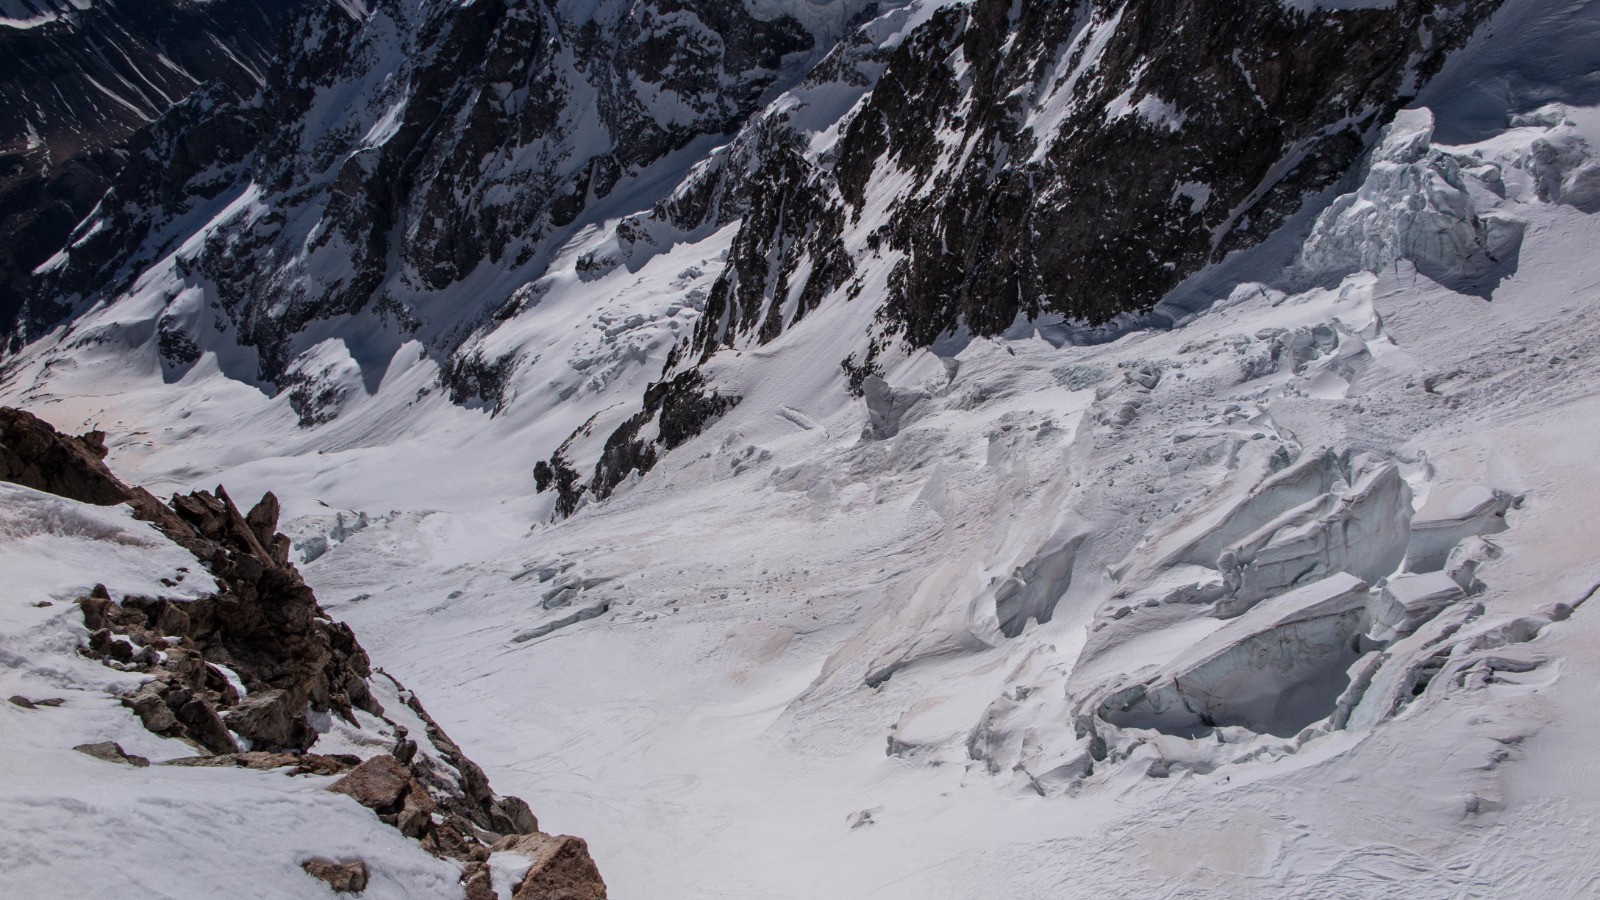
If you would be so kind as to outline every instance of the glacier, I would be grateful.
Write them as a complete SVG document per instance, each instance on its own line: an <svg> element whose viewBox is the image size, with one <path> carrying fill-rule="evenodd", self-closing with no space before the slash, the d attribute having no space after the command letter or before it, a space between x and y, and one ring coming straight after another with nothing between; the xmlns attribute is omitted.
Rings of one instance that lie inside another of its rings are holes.
<svg viewBox="0 0 1600 900"><path fill-rule="evenodd" d="M1508 2L1414 101L1374 134L1356 166L1264 241L1211 262L1165 297L1166 319L1134 318L1100 330L1062 316L1018 319L993 335L957 329L926 346L894 342L853 392L840 360L865 351L902 252L867 248L912 178L886 168L867 181L844 243L873 262L814 309L767 296L785 326L765 341L747 334L694 362L707 382L740 398L656 461L559 515L557 493L535 487L536 461L596 459L700 327L721 270L741 246L737 215L676 228L669 211L752 166L790 127L805 159L827 159L868 87L815 77L776 87L754 123L696 159L670 158L655 189L599 209L548 244L548 266L460 345L487 365L510 358L498 397L450 398L428 335L398 336L368 310L295 338L304 395L263 390L253 360L220 331L176 369L158 348L162 317L204 310L210 299L176 263L152 265L123 292L6 360L0 398L73 431L106 430L114 465L158 494L221 482L239 496L274 490L309 584L505 789L528 798L552 827L587 837L615 897L1578 896L1594 891L1600 848L1589 833L1600 798L1587 772L1594 739L1596 540L1600 267L1600 97L1582 77L1524 78L1489 102L1509 57L1532 59L1553 24L1594 37L1600 4ZM831 64L869 74L944 3L886 7ZM384 896L439 896L449 872L394 840L378 858L397 873ZM43 842L65 842L76 826L9 792L0 801ZM58 550L27 547L21 502L0 526L0 550L47 569ZM90 535L97 565L121 571L120 521L101 513ZM10 655L40 654L27 619L0 617ZM61 682L60 674L14 664L1 675L8 691ZM144 790L222 816L153 769ZM808 26L822 33L865 7L817 3ZM239 802L274 817L285 807L254 787ZM35 866L5 876L45 891L49 875ZM104 880L133 861L78 860ZM1205 207L1210 189L1197 183L1172 202ZM1284 3L1300 11L1384 4ZM1028 127L1051 128L1047 102ZM796 5L758 3L758 18ZM362 322L384 335L363 346Z"/></svg>

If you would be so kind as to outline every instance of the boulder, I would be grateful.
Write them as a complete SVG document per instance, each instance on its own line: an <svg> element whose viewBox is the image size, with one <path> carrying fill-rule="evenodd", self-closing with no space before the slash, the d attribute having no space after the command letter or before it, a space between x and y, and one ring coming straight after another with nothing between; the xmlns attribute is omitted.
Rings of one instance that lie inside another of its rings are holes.
<svg viewBox="0 0 1600 900"><path fill-rule="evenodd" d="M379 755L368 759L327 789L331 791L348 795L364 806L381 813L398 811L413 780L411 774L399 761L388 755Z"/></svg>
<svg viewBox="0 0 1600 900"><path fill-rule="evenodd" d="M533 860L533 864L514 891L513 900L606 900L606 887L583 839L565 835L529 834L508 837L495 844L494 850L519 853Z"/></svg>
<svg viewBox="0 0 1600 900"><path fill-rule="evenodd" d="M311 859L301 863L302 868L310 875L326 883L337 893L362 893L369 883L369 871L364 861L358 860L343 863L322 859Z"/></svg>
<svg viewBox="0 0 1600 900"><path fill-rule="evenodd" d="M420 839L428 834L437 805L427 791L414 779L408 779L408 785L402 806L396 817L395 825L406 836Z"/></svg>
<svg viewBox="0 0 1600 900"><path fill-rule="evenodd" d="M479 863L468 866L462 878L462 883L466 900L499 900L499 896L493 886L491 869L485 864Z"/></svg>
<svg viewBox="0 0 1600 900"><path fill-rule="evenodd" d="M160 692L161 682L150 682L140 688L138 692L131 697L124 697L123 704L133 710L147 729L154 733L166 735L178 729L178 720Z"/></svg>
<svg viewBox="0 0 1600 900"><path fill-rule="evenodd" d="M269 689L251 694L224 715L224 721L233 732L249 740L253 748L263 750L305 750L315 741L316 733L292 705L292 699L287 692L279 689Z"/></svg>
<svg viewBox="0 0 1600 900"><path fill-rule="evenodd" d="M90 756L110 762L124 763L139 767L148 767L150 763L147 758L140 756L127 754L119 744L109 741L103 741L76 745L73 749Z"/></svg>
<svg viewBox="0 0 1600 900"><path fill-rule="evenodd" d="M176 718L184 726L187 736L202 748L216 754L238 753L240 748L213 706L202 697L194 694L176 710Z"/></svg>

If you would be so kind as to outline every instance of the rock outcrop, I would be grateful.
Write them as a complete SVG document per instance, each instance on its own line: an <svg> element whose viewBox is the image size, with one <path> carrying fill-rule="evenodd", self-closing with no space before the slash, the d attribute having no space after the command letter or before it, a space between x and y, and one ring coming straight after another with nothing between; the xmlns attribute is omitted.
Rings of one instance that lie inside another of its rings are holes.
<svg viewBox="0 0 1600 900"><path fill-rule="evenodd" d="M436 856L462 862L464 891L482 893L491 848L521 852L535 860L518 898L604 898L605 886L581 839L542 834L526 802L494 794L485 775L429 716L416 696L374 668L349 627L330 620L288 558L289 540L277 532L278 502L270 493L244 514L222 488L175 496L169 505L118 480L105 465L104 435L70 438L27 412L0 408L0 479L100 506L123 503L197 558L215 580L217 591L192 600L132 596L114 599L102 586L78 600L90 637L81 652L111 667L150 676L124 703L150 732L187 742L202 755L170 761L179 766L226 766L320 776L343 775L328 790L349 796ZM335 718L367 739L388 734L390 746L367 757L310 752ZM341 891L360 892L367 881L364 865L307 861L306 870ZM150 764L109 742L77 748L98 758L137 765ZM379 694L402 708L386 711Z"/></svg>
<svg viewBox="0 0 1600 900"><path fill-rule="evenodd" d="M513 900L604 900L605 892L598 882L598 875L583 839L567 836L551 836L542 833L506 837L495 845L495 850L517 852L535 861L514 890Z"/></svg>
<svg viewBox="0 0 1600 900"><path fill-rule="evenodd" d="M1198 2L1176 7L1153 0L1116 0L1017 6L1005 0L983 0L943 8L894 48L879 79L826 155L799 156L778 139L751 177L761 182L694 339L701 354L724 344L768 341L856 274L856 264L892 266L880 329L920 347L961 326L976 334L997 334L1018 319L1054 313L1091 326L1147 311L1190 274L1227 253L1261 242L1312 196L1342 178L1387 121L1499 5L1497 0L1411 0L1397 4L1303 10L1277 3ZM853 224L879 221L861 253L843 254ZM800 297L785 314L772 297ZM895 185L893 197L874 196L884 183ZM805 204L790 198L804 184ZM886 217L865 214L886 203Z"/></svg>

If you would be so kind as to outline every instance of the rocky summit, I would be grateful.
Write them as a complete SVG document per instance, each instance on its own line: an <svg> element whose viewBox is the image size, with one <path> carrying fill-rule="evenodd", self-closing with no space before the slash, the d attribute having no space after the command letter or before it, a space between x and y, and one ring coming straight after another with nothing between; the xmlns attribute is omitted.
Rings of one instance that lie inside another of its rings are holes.
<svg viewBox="0 0 1600 900"><path fill-rule="evenodd" d="M1584 896L1597 878L1587 687L1600 677L1594 620L1600 267L1600 0L151 0L0 0L0 288L0 749L0 762L31 776L0 791L7 895L261 896L783 898Z"/></svg>

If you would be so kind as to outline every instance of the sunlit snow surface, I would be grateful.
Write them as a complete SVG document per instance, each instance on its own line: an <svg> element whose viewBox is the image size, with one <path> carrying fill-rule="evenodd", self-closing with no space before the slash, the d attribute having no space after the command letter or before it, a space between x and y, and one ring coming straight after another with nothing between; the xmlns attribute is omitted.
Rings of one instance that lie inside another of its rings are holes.
<svg viewBox="0 0 1600 900"><path fill-rule="evenodd" d="M373 374L338 340L317 351L330 371L349 371L349 400L333 423L301 431L285 402L225 377L213 356L165 385L136 297L89 317L70 339L28 350L3 395L71 431L96 426L112 434L114 467L158 491L224 483L235 497L277 491L291 537L328 548L302 568L327 607L354 627L376 662L408 684L502 791L527 797L545 828L587 837L615 897L1581 896L1600 888L1599 788L1590 774L1600 667L1599 547L1600 223L1592 203L1600 107L1527 105L1516 125L1451 146L1463 114L1404 113L1348 195L1331 203L1294 254L1276 246L1197 283L1209 308L1168 331L1138 332L1096 347L1064 345L1051 322L904 357L886 379L899 397L922 395L885 438L866 440L867 405L846 395L838 368L877 312L869 298L826 304L768 346L719 355L709 371L744 402L638 482L556 524L529 470L587 419L625 416L694 312L731 234L700 235L583 282L573 260L613 239L599 226L562 251L542 297L493 337L530 354L501 416L453 407L432 386L436 369L405 348ZM56 751L86 738L42 730L19 752L43 767L94 767L108 797L170 796L184 810L211 808L181 792L231 773L131 771ZM1133 703L1086 731L1079 720L1142 681L1159 690L1227 685L1211 726ZM435 896L437 864L398 849L381 895ZM1383 646L1350 645L1341 618L1355 576L1386 589L1358 595L1385 630ZM133 719L105 698L94 727L142 748ZM18 823L58 816L14 784L0 791ZM7 642L43 626L52 610L6 611ZM1281 667L1228 647L1310 647ZM1244 700L1265 686L1296 693L1269 714ZM1467 565L1471 596L1453 597L1439 569ZM1226 551L1258 562L1241 576L1218 562ZM1212 606L1233 576L1242 609ZM110 856L79 863L96 874L127 863ZM78 819L49 832L91 842ZM1423 99L1446 111L1466 90ZM1479 84L1451 69L1440 84Z"/></svg>

